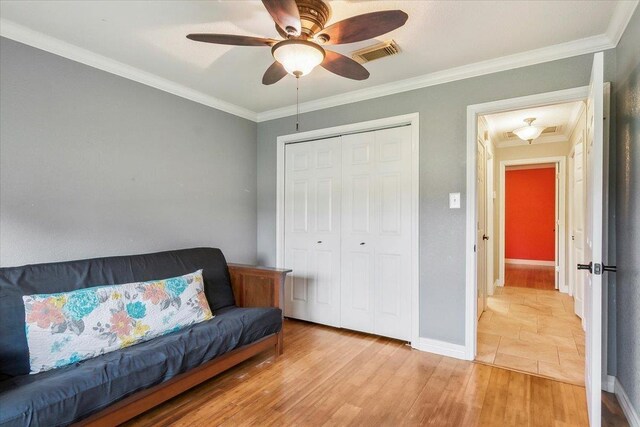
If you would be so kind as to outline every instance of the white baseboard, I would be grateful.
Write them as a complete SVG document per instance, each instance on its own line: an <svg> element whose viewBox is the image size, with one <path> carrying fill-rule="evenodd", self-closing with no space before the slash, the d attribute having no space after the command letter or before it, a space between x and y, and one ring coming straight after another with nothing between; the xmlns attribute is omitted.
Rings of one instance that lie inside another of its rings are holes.
<svg viewBox="0 0 640 427"><path fill-rule="evenodd" d="M509 259L505 258L505 264L527 265L550 266L555 266L555 261L534 260L522 259Z"/></svg>
<svg viewBox="0 0 640 427"><path fill-rule="evenodd" d="M631 427L640 427L640 418L638 414L631 403L623 387L617 378L615 378L615 394L624 413L630 426Z"/></svg>
<svg viewBox="0 0 640 427"><path fill-rule="evenodd" d="M415 348L419 350L459 359L466 360L465 353L466 355L465 346L422 337L418 340L418 344Z"/></svg>
<svg viewBox="0 0 640 427"><path fill-rule="evenodd" d="M603 374L602 377L602 390L606 391L610 393L614 393L615 391L615 382L616 378L613 376L605 374Z"/></svg>

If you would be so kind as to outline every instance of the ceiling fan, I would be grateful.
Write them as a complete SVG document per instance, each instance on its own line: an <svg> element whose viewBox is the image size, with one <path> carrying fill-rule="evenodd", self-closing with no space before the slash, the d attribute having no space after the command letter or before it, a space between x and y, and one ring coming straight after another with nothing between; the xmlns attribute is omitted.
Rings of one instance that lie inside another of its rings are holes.
<svg viewBox="0 0 640 427"><path fill-rule="evenodd" d="M391 10L374 12L358 15L324 27L331 14L331 10L325 0L261 0L275 22L277 31L285 40L226 34L190 34L186 37L195 41L219 44L243 46L269 46L275 61L266 71L261 82L267 86L276 83L288 73L298 78L309 73L318 65L335 74L355 80L363 80L369 78L369 73L362 65L350 58L333 51L325 49L322 45L334 45L358 42L379 36L403 26L409 16L401 10Z"/></svg>

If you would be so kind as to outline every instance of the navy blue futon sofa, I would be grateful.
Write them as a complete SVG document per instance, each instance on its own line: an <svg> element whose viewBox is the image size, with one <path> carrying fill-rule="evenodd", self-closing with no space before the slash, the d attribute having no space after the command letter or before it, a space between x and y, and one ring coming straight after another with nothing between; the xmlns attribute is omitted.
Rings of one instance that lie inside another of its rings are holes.
<svg viewBox="0 0 640 427"><path fill-rule="evenodd" d="M243 361L265 350L274 349L276 355L282 354L282 289L287 271L232 264L228 265L221 251L213 248L196 248L149 254L0 268L0 426L117 425ZM25 332L24 311L22 296L28 294L64 292L97 285L118 284L169 278L193 272L202 268L206 295L215 316L210 320L155 339L64 367L33 375L29 375L29 355Z"/></svg>

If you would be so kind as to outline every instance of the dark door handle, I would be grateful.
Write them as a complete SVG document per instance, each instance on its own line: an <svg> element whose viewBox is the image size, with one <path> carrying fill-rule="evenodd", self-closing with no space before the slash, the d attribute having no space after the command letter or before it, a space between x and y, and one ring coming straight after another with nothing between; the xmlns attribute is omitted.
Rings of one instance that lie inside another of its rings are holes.
<svg viewBox="0 0 640 427"><path fill-rule="evenodd" d="M592 273L592 269L593 263L591 262L588 264L577 264L577 269L580 270L587 270L591 273Z"/></svg>
<svg viewBox="0 0 640 427"><path fill-rule="evenodd" d="M361 242L360 245L365 245L365 242Z"/></svg>
<svg viewBox="0 0 640 427"><path fill-rule="evenodd" d="M487 240L487 241L489 240L489 236L483 234L482 238L483 240Z"/></svg>
<svg viewBox="0 0 640 427"><path fill-rule="evenodd" d="M617 266L611 266L603 265L603 271L612 272L616 272L617 270Z"/></svg>

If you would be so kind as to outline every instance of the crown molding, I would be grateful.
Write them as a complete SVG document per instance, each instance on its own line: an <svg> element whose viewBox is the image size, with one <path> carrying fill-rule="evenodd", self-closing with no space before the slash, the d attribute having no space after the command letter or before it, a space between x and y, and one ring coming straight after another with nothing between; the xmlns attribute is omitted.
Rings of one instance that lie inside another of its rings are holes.
<svg viewBox="0 0 640 427"><path fill-rule="evenodd" d="M623 0L618 2L615 8L610 21L606 34L615 46L617 46L636 8L640 2L640 0Z"/></svg>
<svg viewBox="0 0 640 427"><path fill-rule="evenodd" d="M318 99L300 104L299 109L301 113L309 112L395 94L450 82L538 64L596 52L613 48L617 45L640 0L622 0L616 5L606 33L599 35L466 65L389 83ZM296 106L292 105L257 113L248 109L222 100L153 74L103 56L4 19L0 18L0 36L8 38L40 49L164 91L225 112L253 121L260 122L296 115Z"/></svg>
<svg viewBox="0 0 640 427"><path fill-rule="evenodd" d="M75 61L155 88L222 111L256 122L257 116L255 112L219 99L153 74L103 56L58 39L30 29L5 19L0 18L0 36L61 56Z"/></svg>
<svg viewBox="0 0 640 427"><path fill-rule="evenodd" d="M389 95L465 79L567 58L614 48L615 46L607 35L599 35L497 58L407 79L359 90L353 91L300 104L300 112L304 113ZM258 113L256 121L261 122L294 115L296 111L295 105L289 106Z"/></svg>
<svg viewBox="0 0 640 427"><path fill-rule="evenodd" d="M529 146L552 143L564 143L568 141L568 139L565 135L561 134L554 135L548 135L540 137L535 140L530 144L526 141L514 138L509 139L501 141L495 144L498 149L513 147L524 146Z"/></svg>

